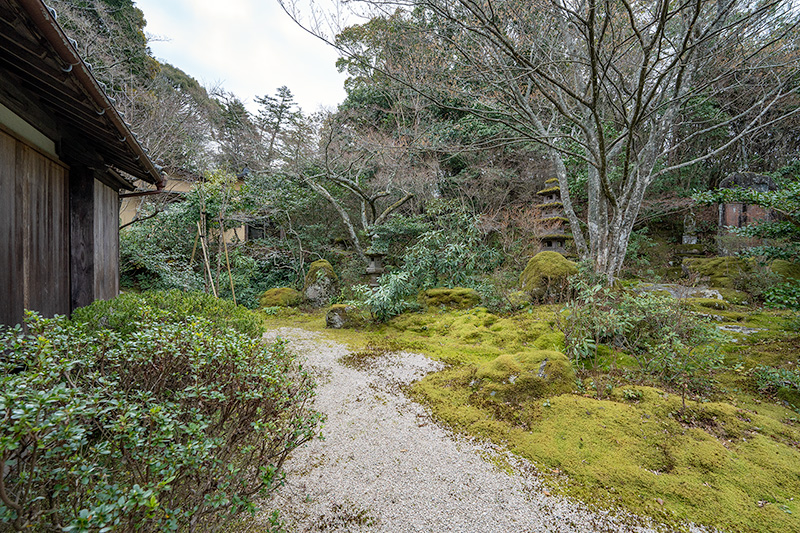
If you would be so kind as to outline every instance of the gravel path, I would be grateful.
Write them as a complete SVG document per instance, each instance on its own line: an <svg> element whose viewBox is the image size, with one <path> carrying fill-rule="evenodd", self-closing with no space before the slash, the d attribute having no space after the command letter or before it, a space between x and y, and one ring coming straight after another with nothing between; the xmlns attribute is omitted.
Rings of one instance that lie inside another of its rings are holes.
<svg viewBox="0 0 800 533"><path fill-rule="evenodd" d="M424 408L402 394L402 387L439 368L439 364L419 354L395 353L372 358L360 371L341 364L338 360L349 353L345 346L323 339L319 334L292 328L284 328L270 332L268 336L288 339L290 348L300 353L319 380L316 408L327 416L323 440L314 441L294 453L286 467L288 483L271 503L293 531L402 532L558 532L651 531L633 524L640 522L632 517L616 517L589 511L572 500L550 496L530 465L487 443L460 437L434 423ZM267 513L255 517L248 530L257 532ZM497 468L495 464L512 464L513 474Z"/></svg>

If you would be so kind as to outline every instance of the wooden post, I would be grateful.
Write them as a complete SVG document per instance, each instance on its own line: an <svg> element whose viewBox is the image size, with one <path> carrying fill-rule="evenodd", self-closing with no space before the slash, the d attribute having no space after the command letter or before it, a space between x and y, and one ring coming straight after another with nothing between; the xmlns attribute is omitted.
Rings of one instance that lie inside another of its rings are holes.
<svg viewBox="0 0 800 533"><path fill-rule="evenodd" d="M192 252L189 264L190 269L192 265L195 257L198 241L200 237L200 232L198 226L198 231L195 238Z"/></svg>
<svg viewBox="0 0 800 533"><path fill-rule="evenodd" d="M70 271L71 299L70 310L88 305L94 300L95 270L94 260L95 256L94 213L94 191L95 183L93 171L87 167L75 164L70 170L69 179L70 231Z"/></svg>

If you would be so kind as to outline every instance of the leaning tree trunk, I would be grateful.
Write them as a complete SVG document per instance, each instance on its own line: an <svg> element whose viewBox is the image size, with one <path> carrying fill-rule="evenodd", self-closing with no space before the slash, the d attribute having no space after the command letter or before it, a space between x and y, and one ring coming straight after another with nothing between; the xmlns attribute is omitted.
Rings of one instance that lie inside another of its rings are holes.
<svg viewBox="0 0 800 533"><path fill-rule="evenodd" d="M351 241L356 252L365 265L368 264L368 260L360 244L355 227L349 215L330 193L322 186L310 179L305 180L313 190L322 196L332 205L339 215L344 225L348 232Z"/></svg>

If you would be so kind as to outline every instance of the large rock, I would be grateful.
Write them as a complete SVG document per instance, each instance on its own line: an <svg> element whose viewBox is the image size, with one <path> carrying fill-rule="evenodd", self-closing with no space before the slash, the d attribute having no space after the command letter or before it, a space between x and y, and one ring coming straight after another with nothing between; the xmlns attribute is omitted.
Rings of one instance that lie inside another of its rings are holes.
<svg viewBox="0 0 800 533"><path fill-rule="evenodd" d="M420 303L427 307L441 307L461 309L466 309L474 307L479 304L481 299L479 293L473 289L456 287L457 288L435 288L424 291L419 297Z"/></svg>
<svg viewBox="0 0 800 533"><path fill-rule="evenodd" d="M303 301L303 296L300 292L293 288L287 287L268 289L259 298L259 308L278 307L290 307L299 305Z"/></svg>
<svg viewBox="0 0 800 533"><path fill-rule="evenodd" d="M557 252L543 251L531 258L528 263L520 278L520 284L521 288L535 298L542 298L552 295L558 296L565 292L569 277L578 271L576 264Z"/></svg>
<svg viewBox="0 0 800 533"><path fill-rule="evenodd" d="M351 328L363 326L366 320L362 312L357 308L353 306L342 304L335 304L330 308L326 314L326 327L333 329Z"/></svg>
<svg viewBox="0 0 800 533"><path fill-rule="evenodd" d="M712 257L710 258L685 258L682 263L682 270L688 275L692 276L697 276L697 281L701 283L707 283L709 286L714 287L733 289L735 284L736 279L749 272L752 268L752 261L735 257Z"/></svg>
<svg viewBox="0 0 800 533"><path fill-rule="evenodd" d="M311 264L305 278L303 293L306 299L315 307L322 307L328 304L331 298L336 295L338 288L338 277L334 271L332 265L326 260L319 260L312 263Z"/></svg>
<svg viewBox="0 0 800 533"><path fill-rule="evenodd" d="M794 263L785 260L777 259L770 264L770 269L775 273L787 280L795 280L800 281L800 264Z"/></svg>

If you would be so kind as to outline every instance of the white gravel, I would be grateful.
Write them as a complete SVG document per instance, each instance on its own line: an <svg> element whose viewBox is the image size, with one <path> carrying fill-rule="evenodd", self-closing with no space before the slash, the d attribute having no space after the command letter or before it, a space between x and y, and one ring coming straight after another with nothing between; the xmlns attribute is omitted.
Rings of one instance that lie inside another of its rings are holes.
<svg viewBox="0 0 800 533"><path fill-rule="evenodd" d="M301 354L318 379L316 409L327 415L323 440L317 440L296 451L286 465L287 485L270 501L264 503L264 511L249 524L248 531L259 531L271 509L278 508L290 531L307 532L327 531L368 532L559 532L652 531L640 525L646 522L631 516L618 516L590 511L574 501L549 495L531 465L487 443L458 436L434 423L425 409L402 394L402 387L439 368L439 364L419 354L393 353L370 359L368 367L360 371L343 365L337 360L349 353L345 346L326 340L316 333L289 327L270 332L268 336L288 339L290 348ZM512 469L499 469L496 464L514 465Z"/></svg>

